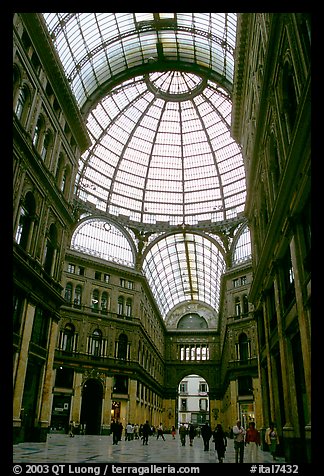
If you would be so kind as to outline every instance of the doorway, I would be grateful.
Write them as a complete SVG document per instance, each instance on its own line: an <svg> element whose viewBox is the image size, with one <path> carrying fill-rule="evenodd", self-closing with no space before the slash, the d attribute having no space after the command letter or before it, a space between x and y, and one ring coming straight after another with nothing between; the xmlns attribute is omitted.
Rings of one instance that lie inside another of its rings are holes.
<svg viewBox="0 0 324 476"><path fill-rule="evenodd" d="M83 389L82 396L82 402L80 420L81 426L84 430L85 434L97 435L101 433L102 406L103 390L102 384L97 380L93 379L90 379L85 382Z"/></svg>

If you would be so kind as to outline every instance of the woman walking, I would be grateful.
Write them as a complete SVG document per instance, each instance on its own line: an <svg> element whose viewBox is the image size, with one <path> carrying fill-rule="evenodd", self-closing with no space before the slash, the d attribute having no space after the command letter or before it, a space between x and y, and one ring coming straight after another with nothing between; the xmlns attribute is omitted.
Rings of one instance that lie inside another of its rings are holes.
<svg viewBox="0 0 324 476"><path fill-rule="evenodd" d="M223 463L224 458L227 445L227 439L226 434L223 429L221 424L217 424L217 425L213 433L213 441L215 445L215 449L218 459L219 463Z"/></svg>
<svg viewBox="0 0 324 476"><path fill-rule="evenodd" d="M273 460L276 460L276 452L277 446L279 443L279 437L276 429L275 428L274 423L270 423L270 425L265 434L265 441L268 445L271 456L272 454Z"/></svg>

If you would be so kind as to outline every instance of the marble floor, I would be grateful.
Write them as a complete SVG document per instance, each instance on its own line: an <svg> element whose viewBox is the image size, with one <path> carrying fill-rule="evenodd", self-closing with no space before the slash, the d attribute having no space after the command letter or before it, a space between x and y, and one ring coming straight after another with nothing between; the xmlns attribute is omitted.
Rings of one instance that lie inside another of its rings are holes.
<svg viewBox="0 0 324 476"><path fill-rule="evenodd" d="M59 434L49 434L46 442L40 443L26 442L13 445L13 463L20 463L126 463L213 463L218 462L213 442L210 442L210 451L204 451L202 437L196 437L192 447L186 442L185 446L181 445L178 435L174 440L170 434L165 435L165 442L161 439L150 435L148 445L143 445L141 440L124 441L124 437L117 445L112 445L112 436L82 435L76 435L72 438L67 435ZM224 463L235 463L234 444L232 438L228 440ZM273 459L269 453L258 448L258 463L272 463ZM277 458L277 463L285 463L284 458Z"/></svg>

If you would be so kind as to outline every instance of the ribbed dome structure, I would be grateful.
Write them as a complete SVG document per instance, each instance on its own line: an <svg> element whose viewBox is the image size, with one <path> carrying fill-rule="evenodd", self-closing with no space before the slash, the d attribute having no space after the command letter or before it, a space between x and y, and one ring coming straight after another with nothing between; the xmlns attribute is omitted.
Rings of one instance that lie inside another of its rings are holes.
<svg viewBox="0 0 324 476"><path fill-rule="evenodd" d="M245 175L240 149L230 135L230 123L231 103L227 92L212 82L192 73L176 71L147 73L126 81L112 90L89 114L87 126L93 144L82 157L77 184L78 194L82 200L94 203L98 209L105 211L110 215L127 217L131 222L147 224L167 222L171 225L194 225L202 221L219 222L234 218L243 211L245 198Z"/></svg>

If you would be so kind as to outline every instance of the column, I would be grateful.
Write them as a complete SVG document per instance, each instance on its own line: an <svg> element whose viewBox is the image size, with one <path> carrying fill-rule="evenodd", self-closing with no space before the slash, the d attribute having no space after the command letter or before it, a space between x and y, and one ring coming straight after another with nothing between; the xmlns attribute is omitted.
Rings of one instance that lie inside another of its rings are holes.
<svg viewBox="0 0 324 476"><path fill-rule="evenodd" d="M31 337L35 312L35 306L30 303L27 303L21 345L20 352L18 360L16 376L14 383L13 396L13 421L14 427L21 427L21 420L20 416L21 410L21 406L23 397L24 385L27 367L28 359L28 350Z"/></svg>
<svg viewBox="0 0 324 476"><path fill-rule="evenodd" d="M111 413L112 403L111 397L113 382L113 377L109 377L107 376L105 380L105 385L103 402L102 409L102 434L105 435L110 434L111 417Z"/></svg>
<svg viewBox="0 0 324 476"><path fill-rule="evenodd" d="M40 415L39 419L40 429L40 441L46 441L47 434L50 421L52 401L52 390L54 383L53 379L54 375L53 365L54 361L54 355L55 351L58 328L58 323L56 319L52 317L51 321L50 336L49 338L50 340L48 348L48 353L43 384L43 388L40 406Z"/></svg>

